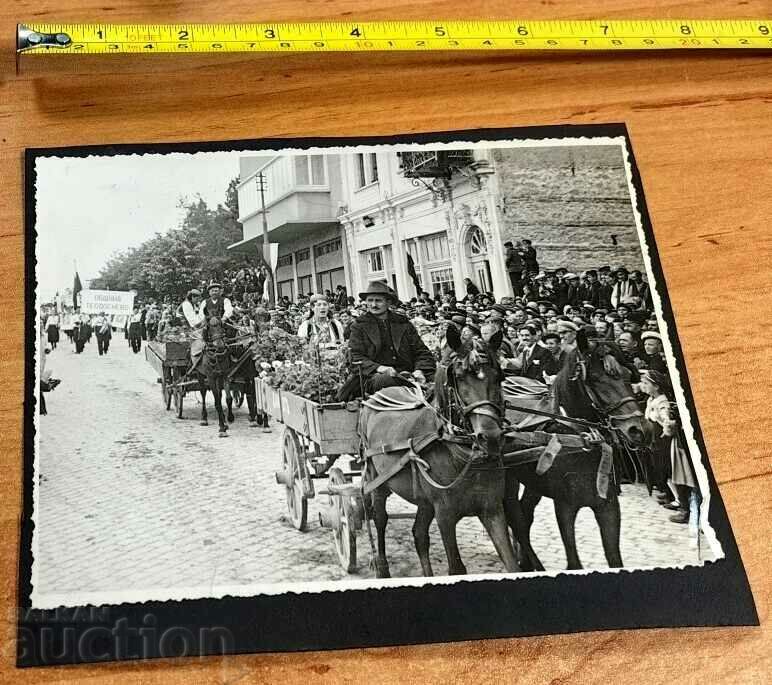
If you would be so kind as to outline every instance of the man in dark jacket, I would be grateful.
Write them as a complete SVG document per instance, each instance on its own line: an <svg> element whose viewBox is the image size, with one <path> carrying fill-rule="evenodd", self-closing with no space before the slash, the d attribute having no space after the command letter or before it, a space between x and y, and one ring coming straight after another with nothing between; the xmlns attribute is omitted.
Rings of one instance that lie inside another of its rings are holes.
<svg viewBox="0 0 772 685"><path fill-rule="evenodd" d="M406 317L390 310L398 301L395 292L384 283L374 282L359 296L367 303L367 312L358 318L351 326L349 345L352 363L360 365L366 393L373 393L383 388L408 384L399 374L408 374L422 383L433 377L436 366L434 357L423 342L415 328ZM346 382L340 394L340 399L351 399L359 394L359 376L354 376Z"/></svg>
<svg viewBox="0 0 772 685"><path fill-rule="evenodd" d="M522 239L522 253L525 266L525 270L526 276L538 274L539 270L539 266L536 249L532 245L532 241L528 239Z"/></svg>
<svg viewBox="0 0 772 685"><path fill-rule="evenodd" d="M520 350L515 358L509 361L506 370L512 372L516 375L544 382L544 371L551 361L551 354L546 348L539 345L535 328L529 324L519 328L518 335L520 343Z"/></svg>
<svg viewBox="0 0 772 685"><path fill-rule="evenodd" d="M598 278L597 271L593 270L589 270L585 272L585 280L580 289L580 297L582 302L588 302L597 309L600 305L600 285Z"/></svg>
<svg viewBox="0 0 772 685"><path fill-rule="evenodd" d="M511 241L504 242L505 251L505 262L512 287L514 296L518 297L522 296L522 277L525 264L519 249L515 247Z"/></svg>

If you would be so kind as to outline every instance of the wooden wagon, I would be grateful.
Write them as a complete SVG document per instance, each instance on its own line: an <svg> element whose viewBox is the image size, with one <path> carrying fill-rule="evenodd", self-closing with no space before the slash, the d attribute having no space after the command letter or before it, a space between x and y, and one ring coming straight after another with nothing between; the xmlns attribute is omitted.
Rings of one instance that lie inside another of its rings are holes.
<svg viewBox="0 0 772 685"><path fill-rule="evenodd" d="M285 487L288 513L293 526L300 531L307 530L308 500L319 494L327 497L319 515L320 525L331 529L336 553L342 567L349 573L356 569L356 534L363 526L364 508L358 485L353 484L353 479L361 475L358 458L359 440L357 432L359 402L321 404L287 391L275 389L258 377L256 381L257 406L283 425L281 465L275 475L277 483ZM351 456L345 468L334 465L341 455ZM313 482L320 479L328 480L327 487L317 491Z"/></svg>
<svg viewBox="0 0 772 685"><path fill-rule="evenodd" d="M185 394L190 391L196 391L200 388L197 380L185 378L192 362L190 360L190 341L149 341L145 348L145 357L158 374L158 382L161 386L163 402L166 410L170 410L173 401L178 419L183 417L183 405Z"/></svg>
<svg viewBox="0 0 772 685"><path fill-rule="evenodd" d="M283 425L281 467L275 474L277 483L285 487L289 517L294 527L301 531L307 530L308 500L318 495L326 496L319 514L320 524L332 531L335 550L342 568L351 574L357 568L356 539L366 520L364 497L376 481L365 482L359 457L360 441L357 430L360 406L359 402L320 404L287 391L275 389L258 377L256 381L257 406ZM542 431L514 431L504 432L504 447L500 463L505 469L541 462L537 468L548 469L558 452L564 449L586 451L603 442L600 436L546 433ZM345 470L334 464L343 455L351 456ZM415 518L412 513L392 513L389 518ZM327 479L325 489L315 490L314 480ZM609 466L607 459L600 462Z"/></svg>

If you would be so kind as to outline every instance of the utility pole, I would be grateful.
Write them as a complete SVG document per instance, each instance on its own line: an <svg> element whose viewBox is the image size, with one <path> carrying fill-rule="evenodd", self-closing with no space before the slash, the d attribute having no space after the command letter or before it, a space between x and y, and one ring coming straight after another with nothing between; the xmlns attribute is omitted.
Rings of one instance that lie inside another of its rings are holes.
<svg viewBox="0 0 772 685"><path fill-rule="evenodd" d="M263 258L267 270L266 274L269 296L269 305L272 309L275 305L275 287L271 263L271 255L268 230L268 226L264 195L266 183L263 172L259 172L256 178L258 189L260 194L262 213L263 241Z"/></svg>

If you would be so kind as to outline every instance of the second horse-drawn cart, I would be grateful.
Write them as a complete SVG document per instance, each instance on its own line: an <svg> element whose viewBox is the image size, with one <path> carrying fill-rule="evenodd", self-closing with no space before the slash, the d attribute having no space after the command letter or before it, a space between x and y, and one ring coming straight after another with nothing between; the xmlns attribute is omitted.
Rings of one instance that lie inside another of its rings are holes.
<svg viewBox="0 0 772 685"><path fill-rule="evenodd" d="M188 372L191 365L190 352L190 341L149 341L145 349L145 358L157 372L162 393L162 397L165 408L169 411L173 402L178 419L183 417L183 406L184 398L187 392L199 390L199 381L195 378L188 378Z"/></svg>

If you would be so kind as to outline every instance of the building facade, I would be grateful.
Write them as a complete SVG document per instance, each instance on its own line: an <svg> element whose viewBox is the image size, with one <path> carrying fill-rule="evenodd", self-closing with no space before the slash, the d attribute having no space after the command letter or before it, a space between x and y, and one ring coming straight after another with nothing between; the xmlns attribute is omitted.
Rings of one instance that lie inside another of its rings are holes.
<svg viewBox="0 0 772 685"><path fill-rule="evenodd" d="M243 239L228 249L249 255L263 254L263 201L270 242L278 245L275 285L279 298L285 295L293 300L299 295L334 289L338 285L346 285L344 247L340 223L337 216L340 212L342 187L340 155L300 154L265 157L245 156L240 159L240 182L237 187L240 219L243 227Z"/></svg>
<svg viewBox="0 0 772 685"><path fill-rule="evenodd" d="M348 178L346 199L347 211L340 216L351 257L352 282L359 288L372 281L381 280L393 287L401 298L408 299L423 290L435 295L450 292L465 293L464 278L470 278L483 290L503 294L509 289L502 252L496 248L498 236L494 223L495 197L490 183L493 169L486 150L462 151L463 166L443 182L405 177L404 156L391 150L346 155L342 162L344 180Z"/></svg>
<svg viewBox="0 0 772 685"><path fill-rule="evenodd" d="M258 187L262 176L270 242L280 244L276 280L278 296L332 290L341 283L351 295L361 291L372 281L383 281L395 289L401 299L408 299L423 290L434 296L452 291L463 296L467 277L482 291L492 292L498 299L511 293L503 249L504 240L532 239L542 268L565 267L575 271L605 264L643 268L620 146L499 147L494 149L397 151L393 148L362 148L356 153L243 157L238 192L244 239L230 248L248 252L262 249L262 203Z"/></svg>

